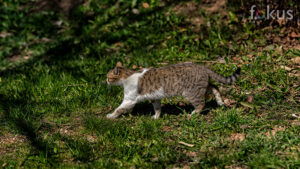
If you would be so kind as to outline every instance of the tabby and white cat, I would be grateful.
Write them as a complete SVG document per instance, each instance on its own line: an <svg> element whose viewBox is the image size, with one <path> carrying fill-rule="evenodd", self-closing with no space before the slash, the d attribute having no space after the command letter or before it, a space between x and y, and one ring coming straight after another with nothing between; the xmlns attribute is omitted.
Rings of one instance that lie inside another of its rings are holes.
<svg viewBox="0 0 300 169"><path fill-rule="evenodd" d="M182 96L188 100L195 108L192 114L201 112L205 103L205 96L208 90L211 90L214 95L219 106L224 104L220 95L220 93L216 87L209 83L210 79L221 83L228 84L235 82L241 72L239 67L231 77L224 77L216 73L204 66L195 64L190 62L186 63L181 63L158 68L146 68L139 71L130 70L122 66L122 65L119 61L115 68L109 71L107 75L107 83L113 85L119 85L124 87L124 98L122 103L114 112L107 115L107 118L116 118L122 114L132 109L136 103L146 100L152 100L155 112L154 119L160 118L161 108L160 100L163 98L175 96Z"/></svg>

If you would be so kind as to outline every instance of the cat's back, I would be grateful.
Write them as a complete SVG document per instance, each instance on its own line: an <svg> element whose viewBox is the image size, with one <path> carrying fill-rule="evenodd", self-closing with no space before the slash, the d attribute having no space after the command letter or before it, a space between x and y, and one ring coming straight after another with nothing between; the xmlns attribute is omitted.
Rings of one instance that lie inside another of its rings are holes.
<svg viewBox="0 0 300 169"><path fill-rule="evenodd" d="M164 75L170 75L173 77L179 76L178 77L178 78L183 74L188 72L190 73L194 71L195 72L199 71L199 69L205 69L205 67L201 65L198 65L194 63L190 62L186 62L182 63L174 64L157 68L155 68L149 69L145 74L145 78L146 76L153 77L160 77Z"/></svg>
<svg viewBox="0 0 300 169"><path fill-rule="evenodd" d="M170 93L173 91L175 92L187 87L192 83L197 80L199 76L205 76L205 73L201 73L201 72L205 72L206 68L205 66L194 64L196 63L188 62L184 62L186 63L182 63L170 65L162 67L149 69L148 71L143 74L143 76L139 78L138 87L138 92L141 94L145 94L154 92L161 89Z"/></svg>

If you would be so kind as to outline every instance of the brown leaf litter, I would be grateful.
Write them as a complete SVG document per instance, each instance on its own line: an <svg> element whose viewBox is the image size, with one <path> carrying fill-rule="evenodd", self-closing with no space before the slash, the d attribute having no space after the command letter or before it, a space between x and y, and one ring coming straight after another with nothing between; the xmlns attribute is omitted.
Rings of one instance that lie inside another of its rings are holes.
<svg viewBox="0 0 300 169"><path fill-rule="evenodd" d="M229 140L234 141L241 141L245 140L246 136L244 133L232 133L229 138Z"/></svg>
<svg viewBox="0 0 300 169"><path fill-rule="evenodd" d="M0 156L9 153L14 152L18 149L19 145L19 144L26 143L28 141L26 137L27 136L17 134L7 133L5 134L0 136Z"/></svg>
<svg viewBox="0 0 300 169"><path fill-rule="evenodd" d="M225 166L225 169L246 169L250 167L235 165L237 164L235 164L231 165Z"/></svg>
<svg viewBox="0 0 300 169"><path fill-rule="evenodd" d="M270 131L265 132L265 133L263 134L269 138L273 137L278 133L276 132L283 131L287 128L285 127L280 126L277 126L273 127L274 128Z"/></svg>
<svg viewBox="0 0 300 169"><path fill-rule="evenodd" d="M205 19L200 13L201 10L203 10L207 13L218 13L222 15L227 15L227 13L224 9L226 4L226 0L206 0L201 3L197 3L192 1L186 2L181 3L175 6L172 10L172 12L174 12L178 15L180 15L186 17L186 21L190 23L191 23L193 31L198 32L200 31L200 26L206 23Z"/></svg>

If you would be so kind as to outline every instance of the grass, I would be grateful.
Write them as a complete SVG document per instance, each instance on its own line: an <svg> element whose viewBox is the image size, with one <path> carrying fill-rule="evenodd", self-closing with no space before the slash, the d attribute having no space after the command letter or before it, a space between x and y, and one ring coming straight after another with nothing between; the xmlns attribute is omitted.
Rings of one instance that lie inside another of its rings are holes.
<svg viewBox="0 0 300 169"><path fill-rule="evenodd" d="M299 120L292 115L299 115L299 78L289 75L289 71L283 69L279 66L293 66L291 59L300 55L300 50L280 50L280 46L269 44L265 39L263 30L258 30L250 23L236 23L234 17L224 19L220 14L210 15L200 10L198 15L211 24L202 25L200 33L191 29L191 25L184 16L175 14L172 9L181 2L167 2L164 6L158 1L149 1L150 8L143 8L140 1L124 1L121 5L114 1L106 1L100 2L91 0L89 4L80 7L74 11L74 17L68 18L50 12L27 14L27 8L19 8L29 1L6 1L2 8L0 32L8 32L13 34L0 39L1 48L0 75L0 166L7 168L44 168L48 167L61 168L168 168L189 166L193 168L300 168L300 131ZM121 61L127 66L157 67L164 63L175 63L183 61L192 61L202 64L209 64L211 68L223 75L230 75L238 64L242 69L242 77L232 86L223 86L222 92L225 98L235 101L232 107L207 106L208 113L189 117L191 108L179 98L164 100L163 118L153 121L150 115L153 111L150 104L146 102L137 106L133 112L115 120L109 120L104 117L121 103L122 97L122 88L104 85L106 72L114 66L117 61ZM48 25L58 20L62 20L62 26ZM141 14L133 14L131 8L137 8ZM255 99L250 104L246 101L250 95ZM190 147L179 143L181 142L192 144ZM219 63L221 57L226 63ZM18 8L19 14L13 13Z"/></svg>

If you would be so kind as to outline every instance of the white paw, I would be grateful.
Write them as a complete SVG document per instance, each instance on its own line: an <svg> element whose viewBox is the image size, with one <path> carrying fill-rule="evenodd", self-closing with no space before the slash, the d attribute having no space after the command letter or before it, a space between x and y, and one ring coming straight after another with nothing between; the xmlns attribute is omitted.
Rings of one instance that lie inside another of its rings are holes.
<svg viewBox="0 0 300 169"><path fill-rule="evenodd" d="M192 116L193 115L199 113L195 110L193 111L192 111L190 115Z"/></svg>
<svg viewBox="0 0 300 169"><path fill-rule="evenodd" d="M111 114L107 114L106 117L110 119L116 119L118 116L113 113L109 113Z"/></svg>
<svg viewBox="0 0 300 169"><path fill-rule="evenodd" d="M159 115L154 115L153 114L152 119L158 119L159 117Z"/></svg>
<svg viewBox="0 0 300 169"><path fill-rule="evenodd" d="M225 104L222 102L218 102L216 103L220 106L224 106Z"/></svg>

